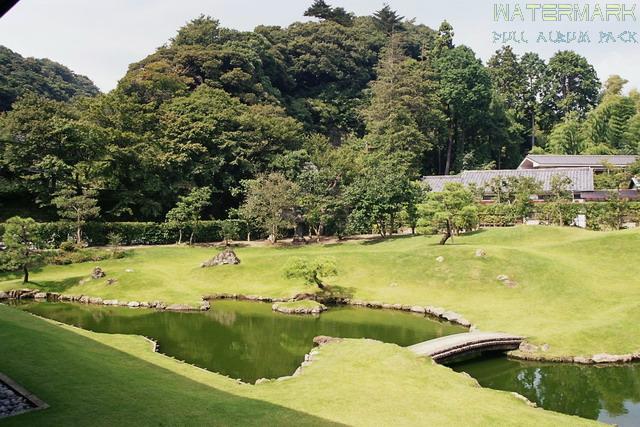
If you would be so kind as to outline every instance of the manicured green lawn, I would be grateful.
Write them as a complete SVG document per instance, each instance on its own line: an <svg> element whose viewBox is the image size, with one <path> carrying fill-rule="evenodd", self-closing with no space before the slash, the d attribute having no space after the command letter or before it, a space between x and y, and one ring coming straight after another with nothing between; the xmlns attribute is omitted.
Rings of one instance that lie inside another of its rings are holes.
<svg viewBox="0 0 640 427"><path fill-rule="evenodd" d="M0 304L0 371L9 375L51 406L47 409L2 420L4 426L71 425L111 426L138 425L324 425L332 423L355 425L440 425L444 426L471 425L525 425L548 426L596 425L589 421L531 408L510 394L477 387L474 381L447 368L416 357L407 350L394 345L365 340L348 340L323 346L313 363L304 369L301 375L284 381L274 381L255 386L243 384L152 352L148 341L136 336L98 334L50 322Z"/></svg>
<svg viewBox="0 0 640 427"><path fill-rule="evenodd" d="M454 244L443 247L437 245L438 237L419 236L397 238L379 242L349 242L341 244L283 248L252 247L236 249L242 264L202 269L199 263L215 254L215 249L172 247L139 249L126 259L100 262L109 277L119 281L109 287L104 279L79 284L80 280L88 277L93 265L50 266L32 274L32 280L43 289L126 300L197 304L202 295L222 292L281 297L315 289L295 279L285 279L281 270L291 255L306 257L329 256L336 258L339 276L327 279L333 288L358 299L391 303L435 305L459 312L482 330L523 334L536 344L549 344L548 355L591 355L599 353L626 353L640 350L640 266L638 260L640 230L605 233L564 228L528 227L486 230L454 239ZM8 289L21 286L19 279L5 275L0 288ZM505 274L518 285L510 288L495 278ZM486 257L475 257L478 247L486 250ZM438 256L444 257L444 262L435 262Z"/></svg>

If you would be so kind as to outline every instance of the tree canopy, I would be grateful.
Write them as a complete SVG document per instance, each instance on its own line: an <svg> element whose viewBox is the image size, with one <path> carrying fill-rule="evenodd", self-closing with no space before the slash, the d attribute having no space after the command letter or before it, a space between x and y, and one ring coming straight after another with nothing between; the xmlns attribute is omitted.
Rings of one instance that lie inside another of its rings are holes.
<svg viewBox="0 0 640 427"><path fill-rule="evenodd" d="M132 65L113 91L101 95L81 78L64 72L45 61L19 59L9 50L0 53L13 59L3 62L34 71L0 73L0 94L8 93L11 85L26 89L8 96L0 122L0 203L4 219L17 213L53 220L65 217L55 204L53 195L70 188L78 196L90 187L100 219L110 221L169 221L179 225L191 220L175 210L192 189L208 188L216 202L201 206L200 216L225 220L237 212L252 220L253 229L277 239L288 228L300 236L375 230L383 236L403 227L414 228L422 195L415 182L422 175L447 175L470 169L503 169L517 166L527 152L640 154L640 96L636 90L624 93L625 78L613 75L602 87L591 63L573 51L560 51L546 61L534 53L517 54L510 47L502 47L485 64L471 48L456 41L454 27L446 20L434 29L407 19L387 4L369 16L357 16L324 0L314 0L304 14L314 19L285 26L257 26L252 32L225 28L217 19L202 15L185 24L167 43Z"/></svg>

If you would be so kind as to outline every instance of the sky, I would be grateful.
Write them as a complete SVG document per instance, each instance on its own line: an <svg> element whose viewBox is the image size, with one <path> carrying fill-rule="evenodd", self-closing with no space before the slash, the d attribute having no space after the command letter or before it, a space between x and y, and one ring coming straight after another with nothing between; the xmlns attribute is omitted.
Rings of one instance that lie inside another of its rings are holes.
<svg viewBox="0 0 640 427"><path fill-rule="evenodd" d="M125 73L129 64L140 60L168 41L182 25L201 14L209 15L220 20L223 26L240 30L251 30L258 25L273 25L286 26L296 21L308 20L302 15L312 0L143 0L111 0L107 1L69 0L22 0L0 20L0 43L24 56L49 58L91 78L102 91L111 91ZM630 81L627 89L640 86L640 6L634 1L614 1L574 0L574 4L589 5L591 15L597 3L605 8L605 3L618 4L629 10L636 9L632 18L629 14L624 22L603 21L596 15L594 21L567 22L564 16L561 21L542 21L538 10L536 22L525 4L541 4L545 2L527 0L522 2L490 0L387 0L390 6L406 17L436 29L444 18L454 26L456 44L468 44L485 62L501 45L503 32L523 32L527 42L510 43L518 54L533 50L546 59L559 50L572 49L587 57L603 82L610 74L618 74ZM326 0L334 6L341 6L358 15L369 15L382 6L383 0ZM556 31L583 34L581 43L574 41L569 44L550 42L548 31L553 31L552 39L557 39ZM496 22L494 15L495 6L509 6L509 18L505 20L502 14ZM600 42L600 31L615 37L626 31L620 39L605 38L606 42ZM523 12L522 17L513 14L517 3ZM638 43L633 43L635 30ZM551 20L557 15L550 11ZM540 31L546 36L540 39Z"/></svg>

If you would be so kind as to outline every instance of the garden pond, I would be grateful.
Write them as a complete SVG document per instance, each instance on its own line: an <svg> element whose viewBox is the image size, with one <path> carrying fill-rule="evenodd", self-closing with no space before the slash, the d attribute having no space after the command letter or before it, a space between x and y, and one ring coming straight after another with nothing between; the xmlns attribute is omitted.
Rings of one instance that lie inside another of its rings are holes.
<svg viewBox="0 0 640 427"><path fill-rule="evenodd" d="M210 311L204 312L174 312L53 302L19 302L16 307L44 317L97 332L142 335L156 340L160 352L203 368L248 382L263 378L273 378L290 375L295 371L311 348L313 337L321 335L348 338L368 338L405 346L442 336L467 331L460 327L404 312L350 307L334 307L320 316L299 316L274 313L270 304L227 300L213 301ZM520 393L542 408L625 426L640 425L640 365L604 366L587 366L516 361L503 356L478 358L449 365L452 369L470 374L484 387Z"/></svg>

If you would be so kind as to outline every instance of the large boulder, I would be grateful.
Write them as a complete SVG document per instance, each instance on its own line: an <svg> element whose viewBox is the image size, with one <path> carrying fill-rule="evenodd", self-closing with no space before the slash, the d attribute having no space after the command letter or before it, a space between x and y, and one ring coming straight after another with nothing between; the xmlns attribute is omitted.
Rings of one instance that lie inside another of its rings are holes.
<svg viewBox="0 0 640 427"><path fill-rule="evenodd" d="M102 269L101 267L95 267L92 272L91 274L91 278L94 279L98 279L102 278L106 276L106 274Z"/></svg>
<svg viewBox="0 0 640 427"><path fill-rule="evenodd" d="M237 256L233 250L227 248L223 251L218 254L213 258L209 260L202 263L200 267L209 267L221 265L235 265L240 263L240 259Z"/></svg>

